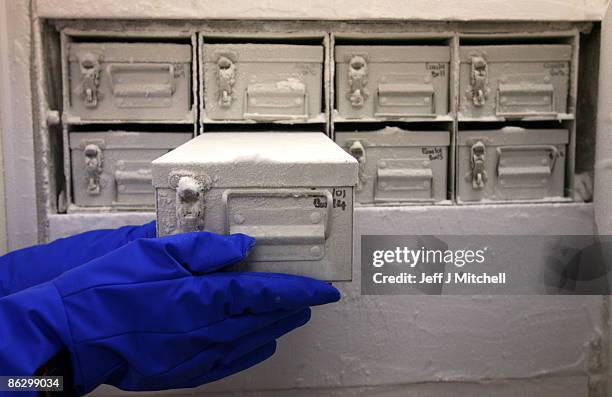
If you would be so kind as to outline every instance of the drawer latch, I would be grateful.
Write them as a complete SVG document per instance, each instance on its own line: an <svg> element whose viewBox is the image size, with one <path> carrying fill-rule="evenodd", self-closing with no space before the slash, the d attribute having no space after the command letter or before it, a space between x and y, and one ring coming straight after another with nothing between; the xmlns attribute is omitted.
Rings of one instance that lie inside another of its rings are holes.
<svg viewBox="0 0 612 397"><path fill-rule="evenodd" d="M488 70L488 66L486 60L480 56L474 56L471 60L471 95L474 106L480 107L484 105L486 101L486 89Z"/></svg>
<svg viewBox="0 0 612 397"><path fill-rule="evenodd" d="M485 144L481 141L477 141L472 145L470 150L471 154L470 161L471 169L471 173L472 187L475 189L482 189L487 181L487 173L485 169L486 163L486 148Z"/></svg>
<svg viewBox="0 0 612 397"><path fill-rule="evenodd" d="M358 183L356 190L362 190L363 185L366 181L365 166L366 168L366 158L365 147L361 141L357 140L349 144L348 151L358 162L359 166L358 173L359 178Z"/></svg>
<svg viewBox="0 0 612 397"><path fill-rule="evenodd" d="M368 71L367 62L364 56L359 55L355 55L350 58L348 76L349 84L349 91L347 94L347 98L353 107L361 107L364 105L365 101L369 95L369 93L366 87L368 79Z"/></svg>
<svg viewBox="0 0 612 397"><path fill-rule="evenodd" d="M205 192L211 188L211 180L206 176L200 175L196 176L186 172L174 173L170 176L169 182L170 187L176 189L176 215L177 225L176 229L178 233L200 231L204 229L205 213Z"/></svg>
<svg viewBox="0 0 612 397"><path fill-rule="evenodd" d="M236 75L236 65L229 57L221 55L217 61L218 72L219 102L220 106L227 108L231 106L233 99L233 87L236 81L235 79Z"/></svg>
<svg viewBox="0 0 612 397"><path fill-rule="evenodd" d="M84 158L87 181L87 188L88 194L93 196L101 194L101 184L100 179L103 169L103 152L100 146L91 143L86 145L84 149Z"/></svg>
<svg viewBox="0 0 612 397"><path fill-rule="evenodd" d="M81 96L87 107L96 107L98 103L98 92L100 72L100 60L99 56L89 52L84 54L80 57L79 62L82 77L81 84Z"/></svg>

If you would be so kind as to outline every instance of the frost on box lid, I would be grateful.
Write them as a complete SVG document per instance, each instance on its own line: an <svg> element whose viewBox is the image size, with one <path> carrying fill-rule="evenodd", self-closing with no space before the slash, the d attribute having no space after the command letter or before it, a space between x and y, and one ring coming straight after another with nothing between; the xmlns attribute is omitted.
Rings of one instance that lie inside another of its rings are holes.
<svg viewBox="0 0 612 397"><path fill-rule="evenodd" d="M181 170L207 174L212 180L213 185L219 187L285 187L308 186L356 186L358 175L358 162L323 133L313 132L264 132L258 133L224 132L222 133L205 133L159 158L153 162L153 182L156 187L163 187L168 185L168 176L172 171Z"/></svg>

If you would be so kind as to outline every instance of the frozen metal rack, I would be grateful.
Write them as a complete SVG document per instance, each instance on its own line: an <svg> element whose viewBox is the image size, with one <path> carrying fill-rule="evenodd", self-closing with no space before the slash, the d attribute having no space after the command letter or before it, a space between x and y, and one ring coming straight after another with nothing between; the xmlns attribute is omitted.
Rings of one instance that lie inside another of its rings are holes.
<svg viewBox="0 0 612 397"><path fill-rule="evenodd" d="M570 203L590 200L594 152L588 149L594 138L594 107L577 101L579 89L585 99L596 95L587 76L598 72L593 62L583 62L598 57L599 26L584 19L549 22L533 20L524 22L375 20L227 20L178 18L174 19L68 19L45 14L34 21L34 62L47 72L33 74L34 86L43 88L36 95L37 182L40 234L43 239L95 225L112 225L152 218L152 204L129 196L142 197L150 172L143 164L155 155L126 150L120 156L92 143L75 143L84 137L100 140L102 135L130 137L163 152L200 133L231 131L319 131L327 134L362 163L361 187L357 188L356 207L454 206L458 204L517 203ZM463 183L478 191L496 178L478 177L478 146L469 156L460 156L461 134L508 130L559 130L568 136L562 150L550 151L527 148L538 133L522 135L527 141L517 145L526 150L484 149L486 160L496 164L489 173L518 173L547 186L549 177L541 172L555 173L554 194L535 194L552 190L526 187L533 193L501 196L488 193L472 195L472 200L463 200L457 190ZM528 166L499 166L507 161ZM395 131L396 143L389 137L389 130Z"/></svg>

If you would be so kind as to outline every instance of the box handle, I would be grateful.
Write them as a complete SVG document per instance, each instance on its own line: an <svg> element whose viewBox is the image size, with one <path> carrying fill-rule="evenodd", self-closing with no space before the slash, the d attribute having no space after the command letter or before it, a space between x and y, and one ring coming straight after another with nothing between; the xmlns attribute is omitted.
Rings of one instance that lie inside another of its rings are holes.
<svg viewBox="0 0 612 397"><path fill-rule="evenodd" d="M233 225L229 217L229 202L232 197L251 197L255 198L268 197L296 197L305 196L326 199L318 202L326 204L320 206L325 209L325 214L324 231L323 235L325 239L329 236L333 203L333 195L327 190L312 190L302 189L298 190L290 189L268 190L242 190L230 189L224 192L222 200L225 206L227 218L226 219L226 234L233 233L235 227L243 228L249 226L237 225ZM289 241L295 238L290 231L284 238ZM271 232L269 236L279 240L274 236L277 234ZM263 230L268 231L271 229L258 227L258 230ZM290 227L295 227L295 225L290 225ZM264 240L268 237L263 236ZM280 225L274 225L275 228Z"/></svg>
<svg viewBox="0 0 612 397"><path fill-rule="evenodd" d="M325 243L331 231L332 210L334 201L331 192L327 190L294 189L254 190L247 189L243 190L229 189L224 192L222 198L225 207L226 221L225 234L242 233L256 237L257 245L252 256L252 261L274 261L319 260L324 256ZM288 205L281 208L275 206L265 205L265 198L289 199ZM308 206L297 205L292 199L307 198ZM233 204L233 200L246 199L248 205Z"/></svg>
<svg viewBox="0 0 612 397"><path fill-rule="evenodd" d="M548 117L556 115L554 111L554 87L551 83L541 84L527 82L523 83L512 83L514 84L499 83L496 98L496 115L502 117L517 118L529 116L537 116Z"/></svg>
<svg viewBox="0 0 612 397"><path fill-rule="evenodd" d="M557 147L553 145L519 145L517 146L503 146L497 147L497 173L499 177L513 177L536 176L548 176L552 175L557 159L560 155ZM519 152L520 151L527 152L544 151L548 151L549 153L546 164L523 166L509 166L504 164L504 153L515 152Z"/></svg>
<svg viewBox="0 0 612 397"><path fill-rule="evenodd" d="M433 85L429 83L386 82L378 84L377 97L375 116L378 117L435 117L435 112L434 99L435 91ZM417 112L410 112L409 109L417 109Z"/></svg>
<svg viewBox="0 0 612 397"><path fill-rule="evenodd" d="M107 68L113 95L117 97L122 97L171 98L175 91L175 81L174 76L175 72L174 65L170 64L157 64L136 63L132 64L110 64ZM129 78L136 73L149 75L155 75L158 81L134 81Z"/></svg>
<svg viewBox="0 0 612 397"><path fill-rule="evenodd" d="M234 225L230 227L230 234L239 233L246 234L255 238L258 244L265 245L279 245L302 244L314 244L312 245L324 244L326 239L325 232L325 227L322 225L293 225L289 226L285 225Z"/></svg>

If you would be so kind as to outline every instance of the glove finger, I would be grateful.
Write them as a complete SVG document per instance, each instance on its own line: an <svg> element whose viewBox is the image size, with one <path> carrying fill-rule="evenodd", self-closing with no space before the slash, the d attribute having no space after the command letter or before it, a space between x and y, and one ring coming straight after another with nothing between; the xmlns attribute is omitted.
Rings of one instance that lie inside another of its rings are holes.
<svg viewBox="0 0 612 397"><path fill-rule="evenodd" d="M263 273L241 272L235 273L227 272L193 278L194 288L199 291L199 303L194 302L195 307L199 305L201 313L206 313L206 317L211 321L218 321L224 318L249 313L261 313L280 310L289 310L300 307L322 305L340 300L340 292L329 283L307 277L274 273Z"/></svg>
<svg viewBox="0 0 612 397"><path fill-rule="evenodd" d="M247 354L240 359L233 362L225 366L214 369L202 375L186 381L179 385L173 387L179 387L190 388L195 387L221 379L245 370L258 364L272 356L276 350L276 341L273 341Z"/></svg>
<svg viewBox="0 0 612 397"><path fill-rule="evenodd" d="M246 354L242 357L223 367L219 366L207 371L198 368L192 373L197 374L186 380L177 381L177 379L169 374L163 374L158 377L153 378L149 377L142 379L139 374L135 374L129 370L120 372L121 376L120 378L116 375L111 375L106 378L104 383L115 386L123 390L130 391L156 391L181 388L189 388L212 382L245 370L265 360L273 355L276 349L276 341L273 341Z"/></svg>
<svg viewBox="0 0 612 397"><path fill-rule="evenodd" d="M63 299L64 307L80 321L72 323L72 338L79 343L119 335L143 332L155 334L164 333L172 334L185 333L240 315L286 311L333 302L341 298L338 290L328 283L306 277L268 273L217 273L199 277L190 277L186 271L179 266L167 266L165 260L157 268L154 262L160 259L155 250L146 256L127 255L121 252L130 247L125 247L75 270L80 271L68 279L60 278L54 281ZM141 263L147 263L147 271L145 275L136 272ZM98 286L94 288L84 288L93 276ZM141 240L131 245L151 244L151 240ZM111 272L108 265L111 255L115 262ZM96 302L96 310L92 310L92 302ZM135 272L139 278L134 277Z"/></svg>
<svg viewBox="0 0 612 397"><path fill-rule="evenodd" d="M178 387L191 387L186 385L192 379L219 368L227 367L236 361L241 361L251 353L275 340L289 332L305 324L309 321L311 314L310 308L304 308L264 328L251 333L231 342L214 344L170 369L163 372L140 379L139 383L143 385L153 385L157 388Z"/></svg>
<svg viewBox="0 0 612 397"><path fill-rule="evenodd" d="M214 372L218 369L225 368L241 362L248 359L251 353L263 347L275 342L277 339L291 331L304 325L310 320L311 314L310 308L304 308L295 314L257 332L247 335L240 339L231 343L217 345L210 349L199 354L192 359L180 365L164 375L172 375L167 379L175 381L173 387L190 387L197 386L202 383L193 383L194 378L199 378L201 374Z"/></svg>
<svg viewBox="0 0 612 397"><path fill-rule="evenodd" d="M206 349L232 343L254 333L271 327L305 309L301 308L293 311L279 311L256 315L252 314L234 317L182 333L165 331L157 332L130 332L94 340L78 340L79 356L97 357L97 362L116 359L119 351L120 360L137 373L147 376L165 371L193 357L194 352L200 352Z"/></svg>
<svg viewBox="0 0 612 397"><path fill-rule="evenodd" d="M222 367L228 365L249 353L270 342L276 340L286 334L308 323L311 317L311 309L308 307L301 310L293 315L282 320L270 326L247 335L232 343L230 351L225 351L221 363Z"/></svg>
<svg viewBox="0 0 612 397"><path fill-rule="evenodd" d="M91 293L105 293L91 287L104 286L111 290L125 288L129 284L142 284L137 288L145 288L144 283L151 282L169 281L168 286L173 289L178 279L190 280L192 275L214 271L243 259L255 242L254 238L241 234L225 236L206 232L193 232L168 236L155 239L139 239L135 241L87 263L86 270L83 266L73 270L68 277L61 277L53 281L63 297L94 289ZM128 303L134 298L144 298L141 292L130 292L126 298ZM175 302L176 297L170 294L167 301L156 298L158 302ZM155 292L163 287L161 286L149 285Z"/></svg>
<svg viewBox="0 0 612 397"><path fill-rule="evenodd" d="M157 241L172 258L195 275L210 273L216 271L240 261L244 259L255 243L255 239L249 236L242 234L223 235L207 232L194 232L190 233L178 234L159 238Z"/></svg>
<svg viewBox="0 0 612 397"><path fill-rule="evenodd" d="M152 222L139 226L126 226L115 229L93 230L65 238L59 239L47 244L43 244L10 252L0 258L0 297L10 294L53 279L66 271L106 254L136 239L143 238L152 238L156 236L156 222Z"/></svg>

